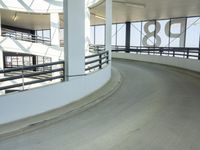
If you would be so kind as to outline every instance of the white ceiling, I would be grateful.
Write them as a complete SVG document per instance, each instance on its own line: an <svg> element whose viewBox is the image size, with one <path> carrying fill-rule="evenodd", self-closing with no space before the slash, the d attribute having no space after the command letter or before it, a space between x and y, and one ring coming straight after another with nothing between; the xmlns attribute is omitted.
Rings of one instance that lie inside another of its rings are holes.
<svg viewBox="0 0 200 150"><path fill-rule="evenodd" d="M200 0L113 0L113 20L114 23L118 22L135 21L143 20L160 19L171 18L189 16L200 16ZM94 14L105 17L105 3L102 3L102 4L98 6L91 9L91 12ZM93 16L91 16L92 24L97 24L104 23L105 21L101 19L99 19ZM123 4L124 3L119 3L120 1L123 2L146 5L145 6L144 8L140 8L136 6L131 6ZM114 2L114 1L118 1L118 3Z"/></svg>
<svg viewBox="0 0 200 150"><path fill-rule="evenodd" d="M32 29L50 28L49 27L49 20L50 16L47 14L35 14L20 12L11 11L5 10L1 10L1 20L2 24L7 25L18 27ZM14 19L15 17L16 15L16 19Z"/></svg>
<svg viewBox="0 0 200 150"><path fill-rule="evenodd" d="M189 16L200 16L200 0L113 0L113 19L113 23L117 23L129 21L136 21L143 20L160 19L171 18ZM1 11L2 21L3 24L10 25L23 28L34 29L45 29L49 28L50 24L50 19L49 14L33 14L21 12L17 12L5 10L0 10ZM103 2L93 8L91 8L91 13L100 16L105 17L105 2ZM100 24L105 23L105 20L101 19L98 18L93 15L91 15L91 24ZM123 2L139 4L146 5L144 6L146 7L142 8L135 6L131 6L120 3L119 2ZM63 14L61 14L60 17L61 23L61 27L63 27ZM13 18L15 15L16 12L17 19L14 22ZM119 1L117 2L119 3L114 2L115 1Z"/></svg>

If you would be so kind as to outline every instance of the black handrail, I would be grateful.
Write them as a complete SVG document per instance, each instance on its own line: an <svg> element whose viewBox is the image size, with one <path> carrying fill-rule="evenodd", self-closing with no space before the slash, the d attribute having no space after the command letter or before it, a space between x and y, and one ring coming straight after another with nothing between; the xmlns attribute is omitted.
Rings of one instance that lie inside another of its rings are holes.
<svg viewBox="0 0 200 150"><path fill-rule="evenodd" d="M2 31L2 36L7 37L13 38L17 40L28 41L28 42L41 43L48 45L51 45L51 41L50 38L45 37L37 36L33 34L26 33L20 32L4 31Z"/></svg>
<svg viewBox="0 0 200 150"><path fill-rule="evenodd" d="M24 86L33 84L40 83L48 81L52 81L56 79L60 79L62 82L64 79L64 61L57 61L59 62L55 62L43 64L28 66L23 66L16 68L11 68L3 70L0 70L0 74L11 73L11 75L7 76L4 77L0 79L0 83L3 83L9 81L16 81L20 79L21 79L21 83L18 83L18 82L11 85L5 84L5 85L0 87L0 90L6 90L15 88L19 87L23 87L23 90L27 90L24 87ZM39 71L33 71L36 70L41 67L47 67L47 70ZM58 75L54 76L52 76L52 73L57 73L55 72L59 73ZM24 81L24 79L33 79L30 81ZM55 66L56 65L60 65L57 67L52 69L51 67ZM15 72L17 72L16 74L12 74ZM42 75L44 76L41 76Z"/></svg>
<svg viewBox="0 0 200 150"><path fill-rule="evenodd" d="M56 61L58 62L54 62L42 64L27 66L22 66L15 68L7 68L3 70L0 70L0 75L2 73L6 73L16 71L27 70L31 70L41 67L54 66L52 65L64 64L64 61Z"/></svg>
<svg viewBox="0 0 200 150"><path fill-rule="evenodd" d="M178 57L182 56L182 58L191 59L196 59L200 60L200 48L195 48L187 47L189 48L175 47L149 47L131 46L130 49L128 49L124 46L113 46L112 51L113 52L122 52L131 53L142 54L155 55L165 56Z"/></svg>
<svg viewBox="0 0 200 150"><path fill-rule="evenodd" d="M90 71L88 72L95 71L98 69L101 69L108 64L109 64L109 52L107 51L97 51L96 53L85 57L85 71Z"/></svg>

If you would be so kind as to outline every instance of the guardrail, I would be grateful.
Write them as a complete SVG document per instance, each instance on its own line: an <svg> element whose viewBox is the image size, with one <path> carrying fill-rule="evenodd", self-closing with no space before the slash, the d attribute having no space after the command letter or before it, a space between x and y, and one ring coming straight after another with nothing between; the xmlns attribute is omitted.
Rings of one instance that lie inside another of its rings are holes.
<svg viewBox="0 0 200 150"><path fill-rule="evenodd" d="M124 46L113 46L112 51L113 52L124 52L128 53L143 54L152 55L167 56L183 58L190 59L195 59L200 60L200 48L188 48L170 47L171 48L163 47L137 47L131 46L130 49L128 49Z"/></svg>
<svg viewBox="0 0 200 150"><path fill-rule="evenodd" d="M59 62L55 62L43 64L28 66L22 66L15 68L7 68L3 70L0 70L0 92L6 90L6 92L15 91L21 91L31 89L27 86L31 86L38 83L42 83L48 81L54 81L58 79L59 79L59 82L64 80L65 75L64 74L64 61L57 61ZM98 51L93 54L86 56L85 57L85 74L83 75L86 75L92 72L102 69L109 64L109 52L107 51Z"/></svg>
<svg viewBox="0 0 200 150"><path fill-rule="evenodd" d="M86 72L90 72L95 71L101 69L109 63L109 52L107 51L97 51L97 53L90 55L85 57L85 70Z"/></svg>
<svg viewBox="0 0 200 150"><path fill-rule="evenodd" d="M19 32L3 31L2 32L2 36L7 37L13 38L13 39L25 41L37 43L42 43L47 45L51 45L51 41L50 38L42 37L31 34L30 34Z"/></svg>
<svg viewBox="0 0 200 150"><path fill-rule="evenodd" d="M94 45L90 44L89 47L90 51L92 52L96 52L105 51L105 45Z"/></svg>
<svg viewBox="0 0 200 150"><path fill-rule="evenodd" d="M55 62L43 64L28 66L24 66L15 68L11 68L3 70L0 70L0 75L2 76L0 79L0 83L4 85L2 86L0 86L0 91L5 90L13 89L16 88L20 88L21 91L22 90L27 90L27 88L25 88L25 86L48 81L52 81L58 79L60 79L62 82L64 79L64 61L57 61L59 62ZM41 67L46 68L44 67L48 68L41 71L34 71L39 69L36 68L42 68ZM56 76L52 75L52 73L59 73ZM19 89L17 90L18 92L19 90ZM54 69L53 67L54 65ZM9 76L8 74L9 72Z"/></svg>

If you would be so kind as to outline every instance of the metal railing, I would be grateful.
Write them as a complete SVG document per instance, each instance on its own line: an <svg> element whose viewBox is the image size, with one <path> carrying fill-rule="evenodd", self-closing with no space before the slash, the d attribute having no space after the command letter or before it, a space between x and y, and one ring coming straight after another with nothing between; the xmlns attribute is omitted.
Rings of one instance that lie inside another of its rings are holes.
<svg viewBox="0 0 200 150"><path fill-rule="evenodd" d="M11 68L3 70L0 70L0 75L2 76L0 79L0 91L5 90L12 90L16 91L27 90L27 89L25 86L31 85L48 81L52 81L58 79L60 79L62 82L64 79L64 61L57 61L59 62L55 62L43 64L28 66L24 66L15 68ZM38 68L40 68L41 67L45 68L49 68L48 69L41 71L34 71ZM56 73L56 76L52 75L52 73ZM19 89L14 89L17 88Z"/></svg>
<svg viewBox="0 0 200 150"><path fill-rule="evenodd" d="M25 41L37 43L42 43L47 45L51 45L51 41L50 38L38 36L31 34L20 32L8 31L4 30L3 32L2 30L2 36L7 37L13 38L13 39Z"/></svg>
<svg viewBox="0 0 200 150"><path fill-rule="evenodd" d="M109 64L109 52L107 51L97 51L97 53L90 55L85 57L85 71L87 72L91 72L101 69L108 64Z"/></svg>
<svg viewBox="0 0 200 150"><path fill-rule="evenodd" d="M113 46L112 51L113 52L123 52L130 53L141 54L154 55L165 56L176 57L190 59L195 59L200 60L200 48L189 48L169 47L171 48L165 47L139 47L131 46L130 49L128 49L124 46Z"/></svg>
<svg viewBox="0 0 200 150"><path fill-rule="evenodd" d="M96 52L105 51L105 45L91 45L93 44L89 45L90 52Z"/></svg>

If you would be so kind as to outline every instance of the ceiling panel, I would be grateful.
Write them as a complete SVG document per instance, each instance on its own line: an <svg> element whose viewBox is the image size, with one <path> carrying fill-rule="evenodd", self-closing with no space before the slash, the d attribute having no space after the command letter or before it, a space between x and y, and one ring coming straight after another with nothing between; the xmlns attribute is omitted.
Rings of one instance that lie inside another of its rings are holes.
<svg viewBox="0 0 200 150"><path fill-rule="evenodd" d="M113 21L114 23L119 22L134 21L145 20L158 19L171 18L189 16L200 16L200 0L113 0ZM103 3L95 8L91 8L91 13L100 16L105 17L105 3ZM92 24L100 24L105 22L106 21L93 16L95 15L91 15L91 18ZM145 7L143 8L139 7L137 6L144 5ZM135 5L130 5L132 3Z"/></svg>

